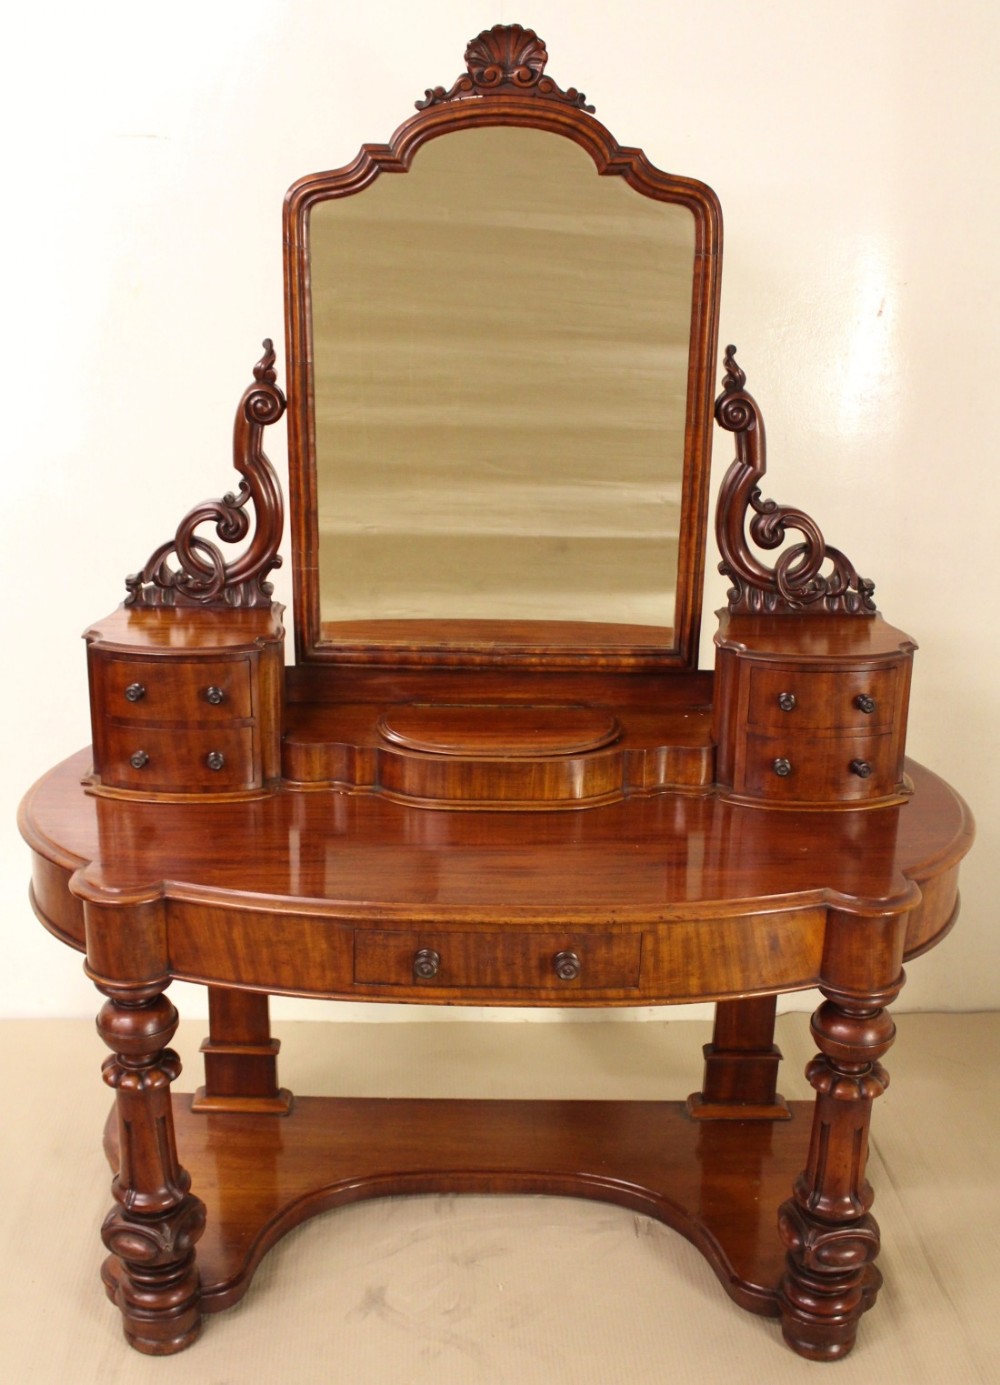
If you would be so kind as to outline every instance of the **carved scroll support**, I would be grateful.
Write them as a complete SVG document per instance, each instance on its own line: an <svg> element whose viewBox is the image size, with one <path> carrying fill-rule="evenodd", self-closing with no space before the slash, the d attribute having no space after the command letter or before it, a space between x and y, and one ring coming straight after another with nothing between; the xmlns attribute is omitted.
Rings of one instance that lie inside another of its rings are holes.
<svg viewBox="0 0 1000 1385"><path fill-rule="evenodd" d="M865 1176L871 1104L888 1087L888 1076L879 1061L892 1044L896 1028L884 1004L896 997L899 987L865 1001L823 989L828 998L813 1017L812 1032L820 1050L805 1072L817 1094L807 1167L796 1181L792 1197L779 1209L779 1231L787 1252L786 1271L780 1287L779 1302L784 1336L795 1351L812 1359L838 1359L853 1347L860 1317L874 1303L882 1278L873 1263L880 1248L879 1227L870 1212L874 1194Z"/></svg>
<svg viewBox="0 0 1000 1385"><path fill-rule="evenodd" d="M563 90L544 72L548 57L545 45L533 30L514 25L497 25L482 32L468 43L465 54L468 72L458 78L450 90L440 86L426 91L425 99L416 103L418 110L445 103L502 92L518 92L560 102L592 113L595 107L587 105L585 95L574 88Z"/></svg>
<svg viewBox="0 0 1000 1385"><path fill-rule="evenodd" d="M265 578L281 561L278 553L284 522L283 498L277 476L262 448L263 428L279 419L285 410L285 397L276 384L275 353L270 339L264 340L264 355L254 368L254 381L239 400L234 427L234 467L243 475L237 492L197 506L183 518L173 538L156 549L140 572L126 577L126 606L267 607L271 604L272 585ZM256 527L246 551L228 563L218 545L196 533L200 525L214 523L218 538L227 543L240 543L250 532L247 504L252 503Z"/></svg>
<svg viewBox="0 0 1000 1385"><path fill-rule="evenodd" d="M722 559L718 569L734 583L728 594L730 612L781 614L803 612L824 612L858 615L875 615L874 583L860 576L844 554L826 543L816 523L802 511L761 497L760 484L766 471L766 441L762 416L756 401L745 388L746 376L735 360L735 346L726 347L723 389L715 404L715 417L720 426L736 435L737 455L722 481L716 513L716 536ZM760 561L748 544L748 536L760 550L781 549L789 529L801 533L802 541L783 549L772 567Z"/></svg>
<svg viewBox="0 0 1000 1385"><path fill-rule="evenodd" d="M181 1351L197 1337L201 1323L199 1278L194 1248L205 1227L205 1205L190 1192L190 1178L177 1159L169 1086L181 1070L177 1054L167 1046L179 1022L176 1009L159 990L129 991L103 984L99 988L109 996L97 1019L98 1032L113 1054L103 1065L104 1080L116 1093L118 1168L112 1186L115 1204L102 1226L102 1238L110 1253L102 1272L107 1291L122 1313L125 1336L132 1347L146 1354L165 1355Z"/></svg>

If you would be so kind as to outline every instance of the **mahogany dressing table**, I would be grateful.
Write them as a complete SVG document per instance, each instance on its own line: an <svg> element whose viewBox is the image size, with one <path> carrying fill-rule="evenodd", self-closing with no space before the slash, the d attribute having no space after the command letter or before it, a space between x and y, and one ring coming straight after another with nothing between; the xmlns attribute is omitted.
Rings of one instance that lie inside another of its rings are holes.
<svg viewBox="0 0 1000 1385"><path fill-rule="evenodd" d="M543 42L518 26L498 26L469 43L465 75L428 95L388 145L366 145L352 165L295 183L284 208L296 664L284 668L282 610L270 598L284 514L280 487L262 448L263 430L286 412L269 341L236 413L237 491L193 510L128 584L124 606L87 632L94 747L50 771L24 799L20 825L33 854L33 905L46 928L80 951L105 1001L98 1020L115 1107L105 1141L115 1173L103 1279L134 1348L163 1355L191 1344L205 1315L237 1302L270 1245L313 1213L367 1196L426 1190L560 1193L612 1201L662 1219L696 1244L740 1306L778 1318L793 1349L818 1360L844 1356L879 1288L879 1235L865 1172L870 1106L882 1092L904 962L934 945L955 920L958 868L973 833L965 805L937 776L903 759L913 642L876 614L872 588L802 511L761 498L765 459L762 417L729 347L715 417L737 448L717 501L716 536L731 589L712 671L697 671L721 254L720 208L706 185L658 171L639 150L618 146L579 93L549 78ZM280 1086L267 997L276 994L430 1004L605 1006L716 1002L701 1088L685 1102L379 1100L295 1097ZM777 1091L776 995L818 985L811 1102L786 1103ZM174 1094L176 1011L164 992L175 977L209 987L204 1081L192 1097Z"/></svg>

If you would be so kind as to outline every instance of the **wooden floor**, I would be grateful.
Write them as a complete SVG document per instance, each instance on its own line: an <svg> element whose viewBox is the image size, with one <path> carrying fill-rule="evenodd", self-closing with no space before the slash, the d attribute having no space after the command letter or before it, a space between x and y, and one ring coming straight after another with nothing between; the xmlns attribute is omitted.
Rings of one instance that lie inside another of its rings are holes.
<svg viewBox="0 0 1000 1385"><path fill-rule="evenodd" d="M6 1115L0 1152L5 1194L0 1213L6 1291L0 1298L0 1380L112 1385L168 1381L173 1385L313 1384L394 1385L622 1385L806 1381L835 1374L838 1385L1000 1382L1000 1074L1000 1016L901 1015L897 1042L887 1059L893 1084L875 1108L870 1172L883 1239L884 1288L849 1360L832 1366L800 1361L783 1346L777 1323L739 1311L693 1246L641 1212L565 1198L459 1196L395 1198L336 1209L291 1232L266 1258L242 1304L208 1319L202 1339L184 1355L155 1361L129 1351L99 1283L99 1224L110 1201L100 1136L110 1097L98 1074L104 1050L87 1021L3 1021L0 1030ZM692 1022L469 1023L432 1020L428 1023L282 1024L282 1081L300 1094L675 1099L696 1087L707 1026ZM778 1040L786 1055L781 1086L788 1098L808 1095L800 1070L811 1054L806 1015L781 1020ZM194 1087L204 1023L194 1021L177 1036L187 1070L177 1087Z"/></svg>

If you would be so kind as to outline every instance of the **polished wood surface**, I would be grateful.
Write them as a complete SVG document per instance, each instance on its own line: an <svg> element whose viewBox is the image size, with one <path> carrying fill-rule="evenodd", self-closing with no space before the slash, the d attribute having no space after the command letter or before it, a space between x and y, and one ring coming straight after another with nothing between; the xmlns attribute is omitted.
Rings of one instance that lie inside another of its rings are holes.
<svg viewBox="0 0 1000 1385"><path fill-rule="evenodd" d="M280 1042L271 1036L268 995L216 987L208 987L210 1034L200 1046L204 1061L205 1081L192 1098L192 1109L199 1112L236 1112L286 1115L291 1106L292 1094L278 1085L277 1064Z"/></svg>
<svg viewBox="0 0 1000 1385"><path fill-rule="evenodd" d="M198 1248L203 1312L224 1311L243 1297L264 1254L288 1231L320 1212L367 1198L421 1192L543 1193L576 1196L619 1204L659 1219L692 1241L708 1260L728 1294L744 1309L776 1317L785 1256L772 1214L807 1158L811 1104L796 1101L778 1129L765 1121L692 1123L679 1102L534 1101L331 1098L299 1098L289 1118L276 1122L265 1116L197 1116L187 1096L174 1096L174 1120L193 1186L205 1190L208 1213ZM106 1150L113 1167L119 1166L117 1127L111 1119L106 1130ZM105 1272L112 1297L121 1271L111 1262ZM751 1182L758 1196L743 1197L744 1179Z"/></svg>
<svg viewBox="0 0 1000 1385"><path fill-rule="evenodd" d="M973 838L963 801L935 774L903 760L914 641L876 615L871 585L801 510L760 499L765 463L762 416L730 348L716 416L738 445L720 495L716 530L732 592L719 629L715 672L696 673L722 225L716 198L703 184L661 173L594 121L582 95L544 76L547 54L537 34L513 24L481 33L467 48L468 72L449 90L434 87L389 145L366 145L350 167L298 181L286 201L286 313L297 667L284 673L282 625L265 577L276 563L283 505L260 435L284 410L269 343L236 415L237 492L193 510L128 585L127 606L87 632L94 746L48 772L25 797L19 825L33 853L32 902L46 928L86 954L86 971L105 998L97 1021L116 1109L109 1135L114 1206L104 1222L105 1278L132 1346L151 1355L181 1351L197 1337L203 1315L237 1300L266 1249L307 1215L356 1198L423 1189L537 1190L603 1198L650 1212L691 1238L742 1306L780 1316L786 1341L804 1357L844 1356L877 1292L879 1237L866 1170L871 1107L883 1091L904 962L936 944L957 916L959 865ZM508 124L570 139L636 194L689 208L695 226L675 629L552 621L321 621L309 286L309 209L406 170L425 142L464 130ZM280 1088L266 997L273 993L356 1000L568 1007L717 1002L702 1086L685 1104L310 1101ZM812 1021L811 1115L779 1095L775 996L814 986L823 994ZM177 978L209 987L210 1031L193 1109L169 1091L181 1069L170 1044L179 1017L165 990ZM247 537L252 500L258 531L233 562L194 530L206 523L228 542Z"/></svg>
<svg viewBox="0 0 1000 1385"><path fill-rule="evenodd" d="M563 689L570 702L547 702L541 686L529 700L507 700L471 702L377 701L356 703L296 702L288 708L282 755L284 779L305 787L341 787L380 794L407 803L440 808L501 808L509 810L587 808L631 796L668 790L707 790L714 782L714 749L711 738L711 706L703 685L662 677L646 705L585 704L586 686L574 682Z"/></svg>
<svg viewBox="0 0 1000 1385"><path fill-rule="evenodd" d="M778 1073L782 1055L773 1042L776 1012L776 997L771 995L717 1002L712 1042L703 1047L705 1066L702 1088L688 1098L687 1112L694 1120L786 1120L790 1118L789 1106L777 1091Z"/></svg>
<svg viewBox="0 0 1000 1385"><path fill-rule="evenodd" d="M282 608L278 605L233 611L172 606L125 606L86 631L89 668L94 761L91 784L99 792L147 797L248 795L262 791L278 780L284 684Z"/></svg>
<svg viewBox="0 0 1000 1385"><path fill-rule="evenodd" d="M864 812L817 811L794 818L709 796L661 794L573 814L435 813L367 795L286 790L256 800L151 802L98 796L85 790L86 752L50 772L24 800L20 826L34 853L33 900L46 927L87 953L87 970L107 998L97 1025L111 1052L103 1070L118 1099L111 1137L115 1204L104 1225L106 1287L121 1311L127 1340L146 1354L174 1353L194 1341L204 1313L236 1301L266 1248L306 1216L353 1198L418 1189L531 1189L605 1198L652 1212L699 1245L736 1301L781 1318L784 1336L800 1355L832 1360L852 1349L860 1317L876 1298L878 1235L865 1174L870 1108L888 1082L880 1062L895 1035L887 1007L903 984L902 961L936 943L956 916L958 864L971 842L972 824L961 800L933 774L911 765L912 797ZM716 998L721 1002L702 1089L683 1106L514 1103L455 1103L298 1103L279 1087L264 998L253 991L442 1003L625 1004ZM812 984L824 992L811 1029L819 1051L806 1073L817 1094L811 1123L777 1095L772 995ZM180 1069L169 1043L179 1017L163 992L174 976L214 988L205 1082L176 1139L169 1090Z"/></svg>
<svg viewBox="0 0 1000 1385"><path fill-rule="evenodd" d="M575 706L498 707L490 704L454 706L427 704L410 704L384 713L377 728L383 739L412 751L461 758L521 758L583 754L599 750L621 738L619 720L606 710Z"/></svg>
<svg viewBox="0 0 1000 1385"><path fill-rule="evenodd" d="M780 807L863 806L904 797L908 791L903 765L914 641L878 616L839 615L745 616L723 612L715 641L717 648L713 731L717 743L716 780L733 799Z"/></svg>
<svg viewBox="0 0 1000 1385"><path fill-rule="evenodd" d="M262 447L263 429L279 420L285 411L285 397L276 385L275 354L271 340L264 339L264 354L253 369L253 382L243 393L236 411L233 438L233 465L242 476L237 490L196 506L179 522L173 538L161 544L147 560L141 571L126 577L126 605L138 607L245 608L269 608L273 589L267 575L282 561L278 553L284 525L284 503L279 480ZM231 544L250 538L243 551L228 561L217 544L200 532L206 524L214 525L214 539ZM254 524L252 531L247 506L252 505Z"/></svg>
<svg viewBox="0 0 1000 1385"><path fill-rule="evenodd" d="M668 1001L804 988L824 981L861 991L897 980L901 961L930 945L947 929L956 906L959 862L971 843L973 825L961 800L931 772L911 764L914 794L898 806L853 813L815 811L795 818L727 803L714 796L660 795L570 814L448 813L407 808L377 797L322 791L281 793L250 801L162 803L104 800L83 790L90 757L83 751L44 777L25 799L20 825L35 854L34 899L52 931L87 951L94 972L123 982L174 976L289 993L346 996L383 989L354 975L354 930L433 927L437 933L498 932L523 941L564 928L598 937L633 934L643 937L641 999ZM435 988L412 982L407 997L433 1000ZM518 1000L497 986L469 1000ZM566 994L555 985L538 999L564 1005Z"/></svg>
<svg viewBox="0 0 1000 1385"><path fill-rule="evenodd" d="M723 389L714 407L718 425L735 435L737 454L721 482L716 509L716 540L722 559L720 570L733 584L728 593L729 611L742 614L799 614L813 612L865 617L875 614L874 582L860 575L844 553L826 542L816 521L799 508L763 498L760 490L767 467L764 421L756 399L746 390L746 376L735 360L736 347L730 344L725 351ZM785 543L790 531L799 533L799 542ZM762 554L775 553L773 564L762 559Z"/></svg>

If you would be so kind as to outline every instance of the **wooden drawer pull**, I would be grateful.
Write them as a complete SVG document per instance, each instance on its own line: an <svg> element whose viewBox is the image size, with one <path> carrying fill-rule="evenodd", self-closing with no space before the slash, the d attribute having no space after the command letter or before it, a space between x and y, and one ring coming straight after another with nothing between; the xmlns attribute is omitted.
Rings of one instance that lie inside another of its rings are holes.
<svg viewBox="0 0 1000 1385"><path fill-rule="evenodd" d="M567 982L578 979L581 973L582 965L578 954L572 951L565 950L557 953L553 960L553 965L556 975L560 981Z"/></svg>
<svg viewBox="0 0 1000 1385"><path fill-rule="evenodd" d="M439 973L441 960L440 955L436 950L429 948L421 948L415 953L413 961L413 973L415 980L426 981L434 979Z"/></svg>

